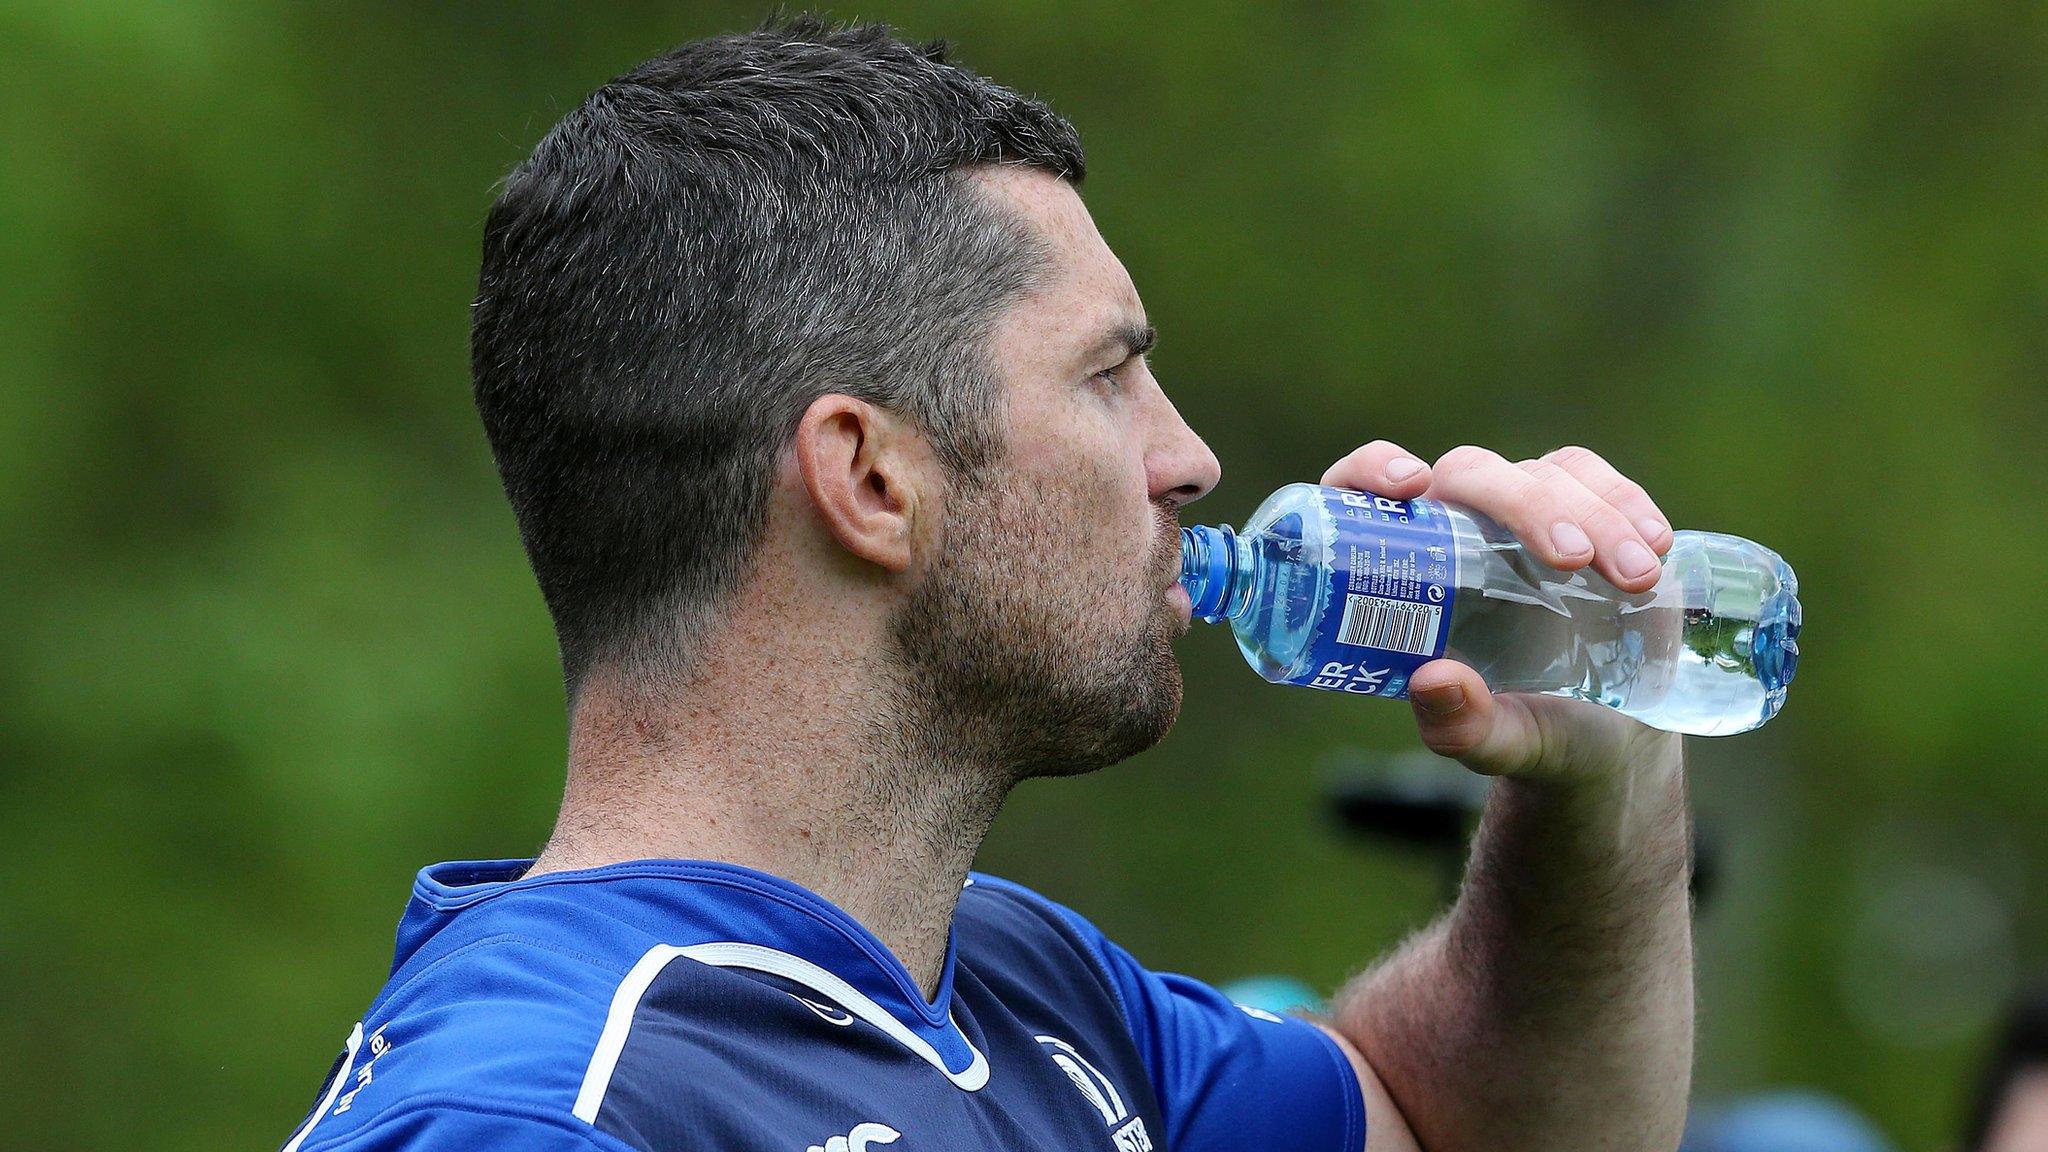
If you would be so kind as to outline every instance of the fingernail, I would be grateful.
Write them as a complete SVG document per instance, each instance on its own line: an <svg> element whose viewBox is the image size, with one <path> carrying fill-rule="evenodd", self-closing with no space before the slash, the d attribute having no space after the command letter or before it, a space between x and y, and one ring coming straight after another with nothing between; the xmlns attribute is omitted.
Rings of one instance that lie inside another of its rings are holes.
<svg viewBox="0 0 2048 1152"><path fill-rule="evenodd" d="M1568 521L1555 524L1551 531L1554 547L1561 556L1577 556L1592 550L1592 543L1583 530L1573 523Z"/></svg>
<svg viewBox="0 0 2048 1152"><path fill-rule="evenodd" d="M1454 683L1437 688L1412 693L1413 698L1423 710L1436 715L1448 715L1461 709L1465 703L1465 694L1461 686Z"/></svg>
<svg viewBox="0 0 2048 1152"><path fill-rule="evenodd" d="M1423 462L1409 457L1398 457L1386 464L1385 473L1389 479L1396 482L1408 479L1423 470L1426 466Z"/></svg>
<svg viewBox="0 0 2048 1152"><path fill-rule="evenodd" d="M1646 541L1654 541L1670 531L1669 525L1660 519L1652 517L1646 517L1637 521L1635 525Z"/></svg>
<svg viewBox="0 0 2048 1152"><path fill-rule="evenodd" d="M1641 578L1658 567L1655 556L1642 544L1633 540L1623 542L1616 555L1616 567L1623 575L1632 579Z"/></svg>

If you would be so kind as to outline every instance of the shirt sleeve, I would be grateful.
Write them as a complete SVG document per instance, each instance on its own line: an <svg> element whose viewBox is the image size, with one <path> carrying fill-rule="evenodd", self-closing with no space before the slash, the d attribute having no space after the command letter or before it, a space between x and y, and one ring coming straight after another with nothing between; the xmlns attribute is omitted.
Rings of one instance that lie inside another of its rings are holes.
<svg viewBox="0 0 2048 1152"><path fill-rule="evenodd" d="M1052 904L1096 955L1116 992L1162 1108L1167 1129L1165 1146L1175 1152L1362 1152L1366 1121L1361 1087L1348 1059L1329 1035L1306 1020L1240 1007L1214 988L1187 976L1152 972L1072 910Z"/></svg>
<svg viewBox="0 0 2048 1152"><path fill-rule="evenodd" d="M445 1097L403 1102L364 1127L322 1140L323 1133L316 1127L304 1145L304 1152L475 1152L486 1148L492 1152L637 1152L628 1145L585 1124L535 1110L511 1106L493 1106ZM285 1147L300 1152L298 1139Z"/></svg>

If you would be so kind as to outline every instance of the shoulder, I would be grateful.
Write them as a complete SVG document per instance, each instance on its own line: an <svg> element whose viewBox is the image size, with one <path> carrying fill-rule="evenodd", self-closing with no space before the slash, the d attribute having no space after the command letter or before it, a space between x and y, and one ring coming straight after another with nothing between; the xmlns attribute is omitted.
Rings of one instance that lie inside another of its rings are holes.
<svg viewBox="0 0 2048 1152"><path fill-rule="evenodd" d="M538 1125L545 1131L566 1122L616 992L631 967L542 940L511 934L491 934L464 941L415 970L401 969L354 1029L306 1124L303 1152L328 1148L440 1146L476 1145L467 1134Z"/></svg>
<svg viewBox="0 0 2048 1152"><path fill-rule="evenodd" d="M970 876L960 898L955 920L956 944L963 957L1033 947L1049 947L1059 954L1071 953L1099 965L1106 938L1095 927L1072 910L1021 885L996 877L975 873Z"/></svg>
<svg viewBox="0 0 2048 1152"><path fill-rule="evenodd" d="M1071 993L1095 990L1111 1001L1127 1026L1130 1022L1130 1006L1118 963L1123 954L1100 930L1073 910L1023 886L1001 878L974 873L962 894L955 922L956 947L960 962L973 968L980 977L1013 993L1027 987Z"/></svg>
<svg viewBox="0 0 2048 1152"><path fill-rule="evenodd" d="M1188 976L1152 971L1075 912L1013 883L977 875L961 900L962 963L975 956L1002 974L1023 973L1065 1013L1070 1005L1113 1000L1164 1116L1167 1146L1178 1149L1269 1148L1353 1150L1364 1145L1363 1101L1355 1072L1331 1036L1306 1020L1242 1008L1216 989ZM1106 997L1082 994L1097 986L1107 990Z"/></svg>
<svg viewBox="0 0 2048 1152"><path fill-rule="evenodd" d="M482 1101L456 1096L415 1097L405 1107L382 1110L365 1124L346 1126L323 1124L302 1145L296 1135L284 1152L397 1152L466 1152L486 1148L499 1152L640 1152L608 1133L539 1108L495 1101Z"/></svg>
<svg viewBox="0 0 2048 1152"><path fill-rule="evenodd" d="M1085 945L1101 935L1098 930L1073 910L1015 882L982 873L971 873L960 897L957 923L961 929L978 933L1017 935L1049 934Z"/></svg>

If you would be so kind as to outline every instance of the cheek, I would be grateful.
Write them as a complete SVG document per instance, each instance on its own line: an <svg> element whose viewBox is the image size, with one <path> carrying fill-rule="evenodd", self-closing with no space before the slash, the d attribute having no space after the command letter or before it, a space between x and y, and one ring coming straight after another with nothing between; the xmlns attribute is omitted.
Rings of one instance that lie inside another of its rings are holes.
<svg viewBox="0 0 2048 1152"><path fill-rule="evenodd" d="M1158 526L1147 496L1142 467L1115 458L1099 461L1085 475L1089 508L1086 517L1090 565L1103 574L1111 592L1124 598L1145 593L1154 582L1150 569L1156 563Z"/></svg>
<svg viewBox="0 0 2048 1152"><path fill-rule="evenodd" d="M1132 571L1149 565L1155 555L1157 526L1149 498L1144 458L1128 429L1098 404L1062 413L1060 420L1050 421L1032 450L1023 456L1015 476L1017 497L1037 504L1043 527L1066 538L1053 545L1086 571L1102 574L1102 580L1120 589L1132 584Z"/></svg>
<svg viewBox="0 0 2048 1152"><path fill-rule="evenodd" d="M1128 513L1134 508L1142 512L1148 505L1148 482L1143 439L1130 417L1130 409L1120 403L1110 406L1095 405L1087 419L1077 421L1072 430L1072 441L1076 455L1082 456L1090 482L1100 490L1105 505L1114 505Z"/></svg>

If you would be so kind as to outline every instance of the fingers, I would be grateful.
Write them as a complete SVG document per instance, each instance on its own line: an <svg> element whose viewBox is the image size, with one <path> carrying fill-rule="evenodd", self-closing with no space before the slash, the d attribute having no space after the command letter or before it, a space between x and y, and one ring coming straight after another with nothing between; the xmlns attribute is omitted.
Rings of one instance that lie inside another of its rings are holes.
<svg viewBox="0 0 2048 1152"><path fill-rule="evenodd" d="M1622 511L1587 488L1582 482L1547 460L1521 461L1516 467L1552 488L1593 544L1595 570L1618 587L1636 587L1654 584L1658 574L1656 551Z"/></svg>
<svg viewBox="0 0 2048 1152"><path fill-rule="evenodd" d="M1552 567L1569 570L1585 566L1595 558L1595 543L1580 522L1580 512L1567 504L1565 493L1524 471L1490 450L1468 445L1452 449L1438 461L1430 491L1431 496L1461 504L1494 519L1515 534L1526 547Z"/></svg>
<svg viewBox="0 0 2048 1152"><path fill-rule="evenodd" d="M1468 445L1447 452L1433 468L1389 440L1372 440L1327 469L1321 483L1407 499L1426 494L1470 507L1500 522L1550 567L1570 571L1589 566L1621 590L1640 591L1653 586L1661 575L1656 558L1671 547L1672 535L1668 521L1644 490L1595 453L1580 447L1561 448L1539 459L1513 464L1492 451Z"/></svg>
<svg viewBox="0 0 2048 1152"><path fill-rule="evenodd" d="M1575 570L1591 564L1604 577L1623 590L1639 591L1655 585L1659 575L1655 549L1645 540L1627 512L1604 499L1560 463L1548 460L1513 464L1490 450L1468 445L1444 454L1434 469L1429 495L1467 506L1501 523L1544 563L1561 570Z"/></svg>
<svg viewBox="0 0 2048 1152"><path fill-rule="evenodd" d="M1542 459L1571 475L1598 497L1621 511L1630 521L1644 541L1659 555L1665 553L1672 544L1672 530L1668 520L1642 487L1622 474L1594 451L1578 446L1568 446L1547 453Z"/></svg>
<svg viewBox="0 0 2048 1152"><path fill-rule="evenodd" d="M1397 499L1410 499L1422 494L1431 482L1431 470L1424 461L1389 441L1376 439L1345 456L1327 470L1321 481L1323 485L1366 491Z"/></svg>

